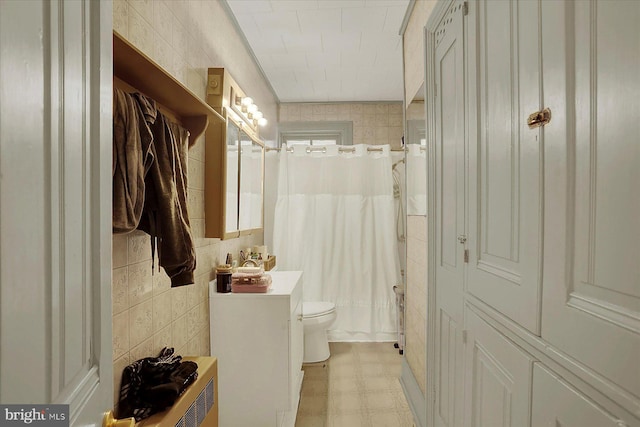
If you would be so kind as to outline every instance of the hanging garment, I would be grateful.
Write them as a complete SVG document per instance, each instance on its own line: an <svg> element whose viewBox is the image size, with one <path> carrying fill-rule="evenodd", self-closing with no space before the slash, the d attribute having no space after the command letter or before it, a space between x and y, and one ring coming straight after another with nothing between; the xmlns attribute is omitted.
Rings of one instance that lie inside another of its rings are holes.
<svg viewBox="0 0 640 427"><path fill-rule="evenodd" d="M145 115L136 99L129 94L114 88L113 93L113 162L112 166L113 190L112 228L114 233L127 233L137 229L143 210L145 195L145 177L154 159L151 147L153 139L151 132L145 122Z"/></svg>
<svg viewBox="0 0 640 427"><path fill-rule="evenodd" d="M187 185L188 131L177 124L169 121L144 95L134 94L142 107L153 136L152 151L155 159L146 177L146 196L144 206L144 213L138 228L146 232L151 236L153 257L157 246L159 263L171 279L171 286L176 287L194 283L194 272L196 265L195 250L190 227L187 205Z"/></svg>

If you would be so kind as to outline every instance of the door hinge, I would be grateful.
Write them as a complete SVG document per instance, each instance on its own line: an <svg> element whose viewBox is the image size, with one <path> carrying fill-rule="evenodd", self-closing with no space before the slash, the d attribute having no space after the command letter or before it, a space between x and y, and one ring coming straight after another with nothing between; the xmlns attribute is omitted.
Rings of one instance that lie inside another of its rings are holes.
<svg viewBox="0 0 640 427"><path fill-rule="evenodd" d="M467 330L462 330L462 340L465 345L467 342Z"/></svg>
<svg viewBox="0 0 640 427"><path fill-rule="evenodd" d="M466 249L464 251L464 263L468 263L469 261L469 251L470 250Z"/></svg>
<svg viewBox="0 0 640 427"><path fill-rule="evenodd" d="M468 14L468 2L465 1L462 6L463 16L467 16Z"/></svg>

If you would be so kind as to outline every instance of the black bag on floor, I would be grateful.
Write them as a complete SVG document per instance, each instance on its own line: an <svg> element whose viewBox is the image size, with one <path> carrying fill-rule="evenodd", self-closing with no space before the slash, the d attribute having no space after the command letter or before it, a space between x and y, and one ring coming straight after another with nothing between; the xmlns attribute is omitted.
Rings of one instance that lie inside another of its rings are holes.
<svg viewBox="0 0 640 427"><path fill-rule="evenodd" d="M173 405L175 401L197 377L197 363L189 361L182 362L182 357L174 354L174 349L165 347L158 356L141 359L131 364L124 369L122 376L117 413L118 418L134 417L138 421L144 419Z"/></svg>

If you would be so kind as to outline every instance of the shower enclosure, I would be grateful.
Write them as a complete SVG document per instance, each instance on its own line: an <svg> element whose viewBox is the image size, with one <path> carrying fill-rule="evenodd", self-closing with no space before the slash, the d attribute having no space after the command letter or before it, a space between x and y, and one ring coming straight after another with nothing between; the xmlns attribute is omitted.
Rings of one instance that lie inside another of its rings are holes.
<svg viewBox="0 0 640 427"><path fill-rule="evenodd" d="M278 189L275 203L267 197L266 213L273 206L273 236L266 235L264 240L273 239L273 251L277 256L280 270L304 270L303 299L309 301L329 301L336 304L337 319L328 332L330 341L397 341L395 297L392 286L402 283L399 239L404 239L404 224L396 221L405 215L400 195L404 183L396 180L394 199L393 157L389 146L329 146L319 147L295 145L287 151L286 146L276 155L271 151L267 156L267 177L274 177L272 168L278 167ZM395 161L403 160L400 153Z"/></svg>

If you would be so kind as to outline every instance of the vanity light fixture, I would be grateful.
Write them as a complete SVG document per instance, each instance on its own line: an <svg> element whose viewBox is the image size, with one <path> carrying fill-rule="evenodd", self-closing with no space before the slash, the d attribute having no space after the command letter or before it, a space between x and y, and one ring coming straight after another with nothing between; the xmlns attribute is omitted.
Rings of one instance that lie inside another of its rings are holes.
<svg viewBox="0 0 640 427"><path fill-rule="evenodd" d="M257 111L251 115L253 120L254 126L265 126L267 123L267 119L263 118L263 113L259 111Z"/></svg>
<svg viewBox="0 0 640 427"><path fill-rule="evenodd" d="M262 119L262 113L259 112L257 105L253 103L253 99L250 97L245 97L235 96L235 105L240 106L240 110L249 120L253 120L254 127L257 125L256 120ZM257 113L261 114L258 118Z"/></svg>
<svg viewBox="0 0 640 427"><path fill-rule="evenodd" d="M259 111L258 106L254 103L252 98L248 97L234 96L235 101L234 102L234 109L238 117L240 117L245 121L255 127L260 126L264 126L267 124L267 120L264 118L263 113Z"/></svg>
<svg viewBox="0 0 640 427"><path fill-rule="evenodd" d="M227 107L229 116L236 122L243 123L257 135L259 126L264 126L268 123L260 109L254 102L253 98L245 95L245 94L233 79L224 69L218 68L210 68L208 72L209 74L209 83L207 87L207 96L212 98L206 102L212 105L223 107Z"/></svg>
<svg viewBox="0 0 640 427"><path fill-rule="evenodd" d="M249 97L243 97L241 103L241 109L243 113L244 113L248 112L251 106L255 104L253 104L253 99Z"/></svg>

